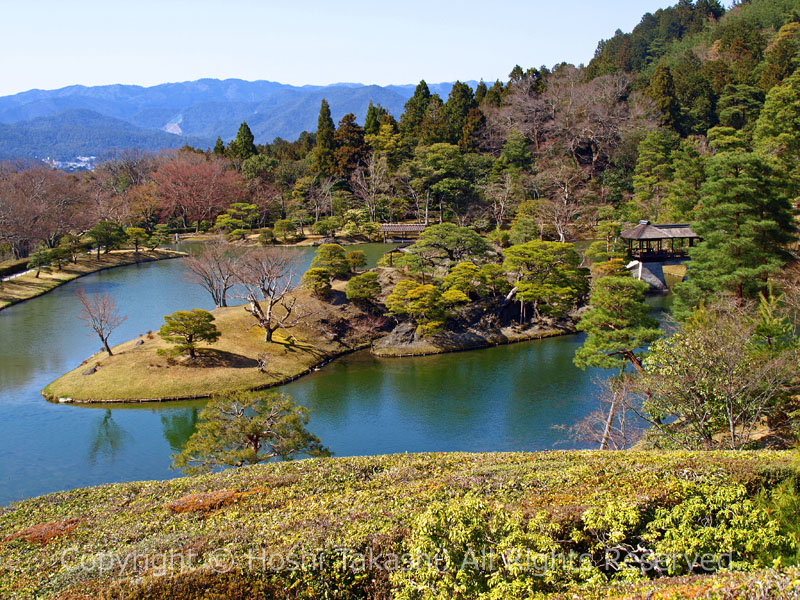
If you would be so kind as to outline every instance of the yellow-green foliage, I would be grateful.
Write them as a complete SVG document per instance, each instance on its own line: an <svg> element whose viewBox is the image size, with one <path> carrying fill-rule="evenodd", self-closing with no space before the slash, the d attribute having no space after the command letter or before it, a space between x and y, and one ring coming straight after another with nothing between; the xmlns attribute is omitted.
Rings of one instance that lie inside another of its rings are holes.
<svg viewBox="0 0 800 600"><path fill-rule="evenodd" d="M563 598L614 597L615 592L662 585L645 580L631 564L615 573L602 568L603 553L610 549L646 547L654 551L731 551L735 569L770 564L787 542L768 513L753 501L765 489L777 488L795 473L789 453L743 453L549 452L532 454L430 454L307 460L254 466L211 475L160 482L125 483L63 492L21 502L0 510L0 598L145 598L149 599L252 598L530 598L540 594L564 594ZM583 552L571 563L556 563L540 575L514 561L497 561L488 569L467 568L440 572L421 562L410 571L395 570L385 558L392 553L418 555L434 549L448 550L450 563L461 562L469 550L516 556L529 551L536 557ZM287 555L294 550L325 559L298 571L263 568L261 557ZM747 589L743 579L730 580L723 578L703 581ZM359 563L360 555L372 552L380 566ZM165 565L157 561L172 552L178 557Z"/></svg>

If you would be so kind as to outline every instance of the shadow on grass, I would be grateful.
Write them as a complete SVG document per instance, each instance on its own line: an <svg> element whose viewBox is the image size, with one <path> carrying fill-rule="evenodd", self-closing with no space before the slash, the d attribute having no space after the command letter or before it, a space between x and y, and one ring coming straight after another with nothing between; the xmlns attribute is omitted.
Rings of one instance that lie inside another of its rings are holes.
<svg viewBox="0 0 800 600"><path fill-rule="evenodd" d="M254 359L238 354L230 352L208 348L199 349L197 358L181 361L181 366L191 368L209 368L213 367L232 368L253 368L258 366L258 362Z"/></svg>

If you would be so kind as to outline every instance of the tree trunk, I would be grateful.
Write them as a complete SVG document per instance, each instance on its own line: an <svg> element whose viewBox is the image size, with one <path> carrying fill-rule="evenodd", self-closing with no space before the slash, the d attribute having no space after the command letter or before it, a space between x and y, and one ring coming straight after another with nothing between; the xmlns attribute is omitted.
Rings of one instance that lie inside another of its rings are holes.
<svg viewBox="0 0 800 600"><path fill-rule="evenodd" d="M113 354L111 350L107 341L107 338L101 338L103 342L104 346L105 349L109 356L113 356Z"/></svg>
<svg viewBox="0 0 800 600"><path fill-rule="evenodd" d="M609 441L611 434L611 430L616 412L618 393L614 392L611 406L609 412L600 446L600 450L607 450Z"/></svg>

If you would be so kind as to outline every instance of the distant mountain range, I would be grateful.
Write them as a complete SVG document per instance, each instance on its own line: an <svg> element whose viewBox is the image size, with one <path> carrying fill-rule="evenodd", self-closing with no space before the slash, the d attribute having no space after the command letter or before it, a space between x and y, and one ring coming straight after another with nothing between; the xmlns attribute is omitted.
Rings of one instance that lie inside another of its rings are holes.
<svg viewBox="0 0 800 600"><path fill-rule="evenodd" d="M321 100L327 98L335 121L351 111L362 124L370 101L381 104L399 118L406 100L413 94L416 84L382 86L342 83L325 86L294 86L267 81L201 79L196 81L144 87L131 85L71 86L56 90L33 90L0 98L0 159L21 158L71 160L77 156L101 156L116 149L135 148L154 150L179 147L188 144L199 147L212 147L217 135L228 141L234 137L242 121L247 121L258 143L269 142L278 137L293 141L303 130L315 131ZM446 99L453 83L429 84L429 88Z"/></svg>

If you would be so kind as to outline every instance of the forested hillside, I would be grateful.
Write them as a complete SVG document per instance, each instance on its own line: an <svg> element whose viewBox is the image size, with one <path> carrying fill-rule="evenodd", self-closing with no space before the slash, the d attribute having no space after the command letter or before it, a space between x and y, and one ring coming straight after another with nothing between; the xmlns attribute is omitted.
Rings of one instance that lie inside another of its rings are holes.
<svg viewBox="0 0 800 600"><path fill-rule="evenodd" d="M164 149L177 148L189 143L208 146L209 141L199 137L180 137L161 131L148 130L131 124L123 120L105 116L89 110L75 109L14 124L0 123L0 159L28 158L32 159L48 157L58 160L69 160L79 156L106 157L116 151L133 148L154 152Z"/></svg>
<svg viewBox="0 0 800 600"><path fill-rule="evenodd" d="M0 127L0 156L15 158L40 158L48 156L66 160L87 152L87 147L93 148L92 154L103 155L110 150L124 148L155 150L189 144L201 146L219 135L226 140L232 139L242 121L247 120L260 143L276 138L295 139L305 130L313 131L320 102L324 96L331 102L335 119L351 112L363 119L371 99L398 114L415 86L367 86L359 84L337 84L329 86L293 86L267 81L254 81L205 79L190 82L164 84L147 88L132 85L72 86L57 90L33 90L0 98L0 123L12 127ZM446 95L452 84L439 84L431 87ZM62 127L69 129L69 136L59 136L55 130ZM108 120L105 124L99 123L101 116ZM161 135L167 130L173 136Z"/></svg>

